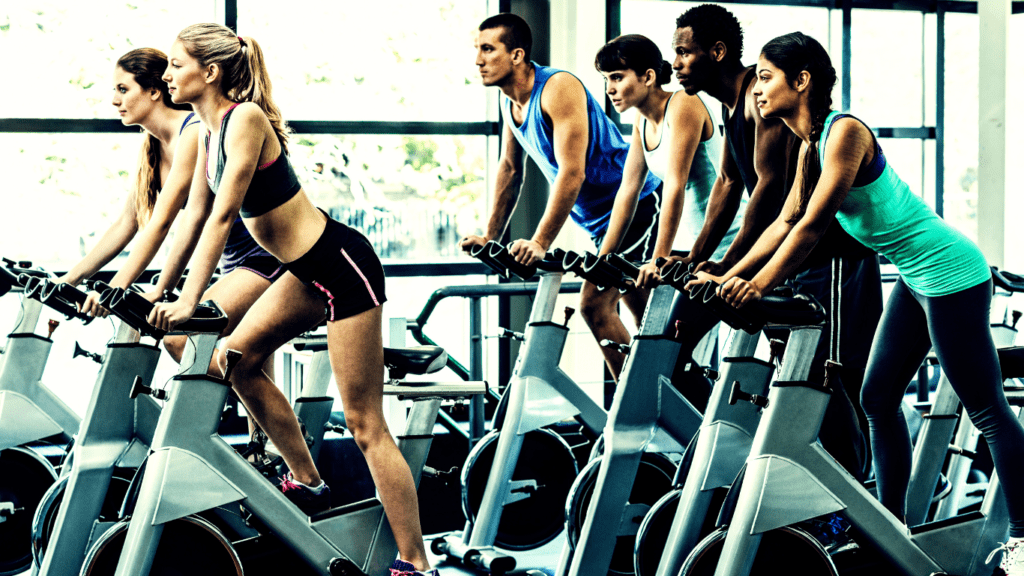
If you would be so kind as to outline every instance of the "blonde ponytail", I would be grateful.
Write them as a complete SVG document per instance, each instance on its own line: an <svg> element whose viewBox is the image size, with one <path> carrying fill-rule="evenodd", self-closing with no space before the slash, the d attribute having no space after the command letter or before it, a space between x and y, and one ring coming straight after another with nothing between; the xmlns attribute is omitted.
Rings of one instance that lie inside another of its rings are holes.
<svg viewBox="0 0 1024 576"><path fill-rule="evenodd" d="M187 52L203 66L218 64L222 71L221 89L226 98L235 102L252 102L258 105L268 118L283 149L287 152L288 129L271 95L271 83L261 48L253 38L236 36L231 29L219 24L204 23L188 26L178 36Z"/></svg>

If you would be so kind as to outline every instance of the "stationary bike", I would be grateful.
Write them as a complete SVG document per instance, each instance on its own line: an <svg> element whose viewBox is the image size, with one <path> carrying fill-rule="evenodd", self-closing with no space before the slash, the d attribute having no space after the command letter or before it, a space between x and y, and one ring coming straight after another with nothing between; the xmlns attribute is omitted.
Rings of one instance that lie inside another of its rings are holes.
<svg viewBox="0 0 1024 576"><path fill-rule="evenodd" d="M552 322L556 300L565 270L563 261L567 253L556 250L534 266L527 267L517 263L504 246L492 241L471 251L472 255L506 278L514 276L524 279L540 276L526 333L513 335L524 342L516 362L512 378L504 392L496 414L494 429L471 450L462 471L463 506L467 519L466 529L435 540L431 546L433 553L459 559L467 565L499 575L515 569L516 559L498 550L527 550L537 548L558 536L563 530L562 507L578 470L572 451L562 438L544 427L574 417L582 426L585 435L595 439L606 423L606 413L558 365L569 330L567 324L573 310L567 307L564 324Z"/></svg>
<svg viewBox="0 0 1024 576"><path fill-rule="evenodd" d="M991 574L993 567L985 565L985 557L1006 535L1008 517L998 476L993 476L980 511L908 528L821 448L816 439L831 391L830 386L803 381L807 374L786 370L792 354L802 359L801 351L815 348L822 324L809 317L804 322L790 322L792 334L783 359L783 372L772 386L767 399L761 399L764 409L746 465L742 485L738 490L730 526L717 530L700 542L686 560L679 575L712 574L723 576L774 573L781 567L798 574L838 574L853 570L894 569L903 574L956 574L961 576ZM779 321L779 311L763 299L762 304L728 312L742 318L761 312L768 320ZM1021 405L1020 392L1007 393L1010 404ZM723 309L729 305L714 297Z"/></svg>
<svg viewBox="0 0 1024 576"><path fill-rule="evenodd" d="M132 515L103 533L87 553L82 575L112 574L137 576L154 573L240 574L248 556L259 556L276 545L297 555L314 573L329 576L361 576L382 574L397 556L397 548L379 500L373 498L307 517L275 487L215 433L230 385L228 379L241 354L229 350L225 379L206 375L218 335L228 320L214 302L198 308L194 317L177 328L190 334L193 345L187 348L180 372L165 391L136 386L134 393L163 396L168 400L160 416L142 478L126 503ZM399 446L417 481L423 468L441 398L484 394L486 385L480 382L460 382L453 384L401 383L391 379L384 392L414 400L405 432L399 439ZM447 353L436 346L407 349L384 349L390 377L436 372L444 367ZM107 308L147 335L164 336L145 321L153 305L122 290L113 290ZM234 524L216 524L227 515L234 517ZM238 524L237 504L241 505L245 523ZM239 534L224 534L226 528L239 529Z"/></svg>
<svg viewBox="0 0 1024 576"><path fill-rule="evenodd" d="M672 285L662 284L651 292L638 335L622 350L628 353L603 437L604 452L589 463L577 478L566 504L567 544L557 573L634 575L633 549L641 521L654 503L672 488L678 461L703 420L698 408L675 388L670 380L680 352L680 345L673 337L675 326L670 325L673 302L679 293ZM614 253L606 257L607 273L618 272L635 281L639 268ZM716 347L717 327L699 343L693 355L697 365L707 365ZM703 408L708 390L694 390Z"/></svg>
<svg viewBox="0 0 1024 576"><path fill-rule="evenodd" d="M0 271L0 295L12 291L22 292L22 313L3 350L0 368L0 471L0 539L4 544L0 549L0 575L17 574L28 568L32 561L31 530L33 516L45 497L45 492L59 477L47 459L31 448L32 443L48 440L65 445L79 429L79 417L40 380L52 345L52 339L34 334L44 304L68 317L88 323L91 319L78 313L74 305L60 300L45 290L49 274L26 263L17 263L4 259ZM59 322L51 319L49 326L51 336Z"/></svg>

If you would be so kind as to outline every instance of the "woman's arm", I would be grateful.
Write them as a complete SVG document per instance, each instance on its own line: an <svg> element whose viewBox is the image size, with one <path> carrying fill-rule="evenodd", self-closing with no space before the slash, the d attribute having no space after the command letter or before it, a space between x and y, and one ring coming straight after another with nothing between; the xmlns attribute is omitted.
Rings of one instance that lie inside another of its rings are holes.
<svg viewBox="0 0 1024 576"><path fill-rule="evenodd" d="M163 303L155 306L149 318L150 323L163 330L168 330L191 317L210 281L254 174L265 142L273 132L265 115L257 105L252 103L242 103L232 112L232 120L226 132L224 143L227 157L219 188L195 249L192 267L177 301L173 303Z"/></svg>
<svg viewBox="0 0 1024 576"><path fill-rule="evenodd" d="M196 160L200 127L196 124L186 128L178 139L170 172L155 203L150 220L142 231L126 262L110 282L112 287L126 287L135 282L150 263L165 239L178 214L188 198L191 181L195 175Z"/></svg>
<svg viewBox="0 0 1024 576"><path fill-rule="evenodd" d="M767 238L762 250L760 239L754 251L768 262L748 281L739 277L727 278L720 290L722 297L733 306L740 307L768 292L794 274L834 220L835 215L848 193L860 168L873 154L873 137L867 127L855 120L842 119L833 124L829 138L833 145L825 147L824 168L801 218L781 237ZM799 188L803 179L803 161L798 168L798 176L781 214L772 228L793 214L798 205ZM768 240L777 244L777 250L768 245ZM803 149L801 157L808 152Z"/></svg>
<svg viewBox="0 0 1024 576"><path fill-rule="evenodd" d="M622 178L614 200L613 206L609 219L609 224L601 244L599 256L617 251L632 221L637 206L640 193L648 172L646 161L643 152L643 145L640 130L641 122L634 123L631 142L624 165Z"/></svg>
<svg viewBox="0 0 1024 576"><path fill-rule="evenodd" d="M122 211L118 218L107 230L93 249L78 263L69 271L58 279L58 281L76 285L85 279L90 277L119 254L131 240L137 231L137 226L134 194L129 194Z"/></svg>
<svg viewBox="0 0 1024 576"><path fill-rule="evenodd" d="M685 191L692 163L703 134L706 117L703 104L695 97L682 95L670 104L663 123L671 127L670 138L661 144L669 147L668 166L663 188L663 197L656 242L651 261L641 267L637 282L640 287L650 287L656 282L661 282L655 263L658 257L670 257L685 201Z"/></svg>

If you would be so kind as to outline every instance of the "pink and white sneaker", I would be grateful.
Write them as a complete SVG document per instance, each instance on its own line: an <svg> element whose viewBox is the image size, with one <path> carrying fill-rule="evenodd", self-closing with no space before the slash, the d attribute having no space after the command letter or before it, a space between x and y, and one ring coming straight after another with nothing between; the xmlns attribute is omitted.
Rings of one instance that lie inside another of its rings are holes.
<svg viewBox="0 0 1024 576"><path fill-rule="evenodd" d="M417 571L414 565L399 559L394 562L390 570L389 576L439 576L438 570L434 569L427 572Z"/></svg>

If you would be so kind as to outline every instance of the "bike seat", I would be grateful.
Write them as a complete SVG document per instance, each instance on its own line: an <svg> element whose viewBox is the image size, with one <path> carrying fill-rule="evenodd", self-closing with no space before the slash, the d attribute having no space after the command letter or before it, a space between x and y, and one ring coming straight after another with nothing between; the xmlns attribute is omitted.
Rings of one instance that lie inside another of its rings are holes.
<svg viewBox="0 0 1024 576"><path fill-rule="evenodd" d="M1024 378L1024 347L1018 346L1013 347L1002 348L997 351L1003 379Z"/></svg>
<svg viewBox="0 0 1024 576"><path fill-rule="evenodd" d="M427 374L436 372L442 369L446 364L448 356L443 348L436 346L419 346L408 348L384 348L384 362L389 368L392 377L398 377L395 371L405 374Z"/></svg>

